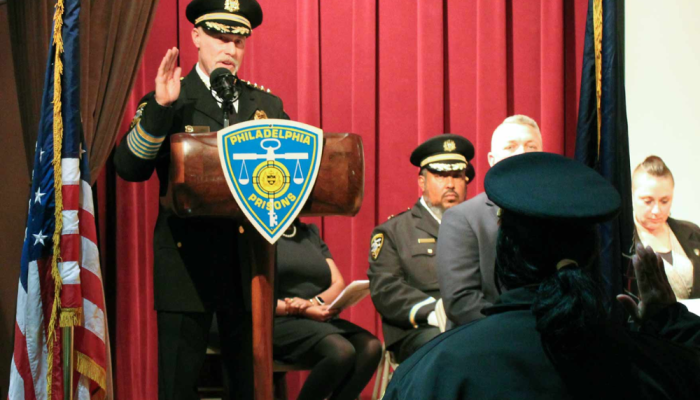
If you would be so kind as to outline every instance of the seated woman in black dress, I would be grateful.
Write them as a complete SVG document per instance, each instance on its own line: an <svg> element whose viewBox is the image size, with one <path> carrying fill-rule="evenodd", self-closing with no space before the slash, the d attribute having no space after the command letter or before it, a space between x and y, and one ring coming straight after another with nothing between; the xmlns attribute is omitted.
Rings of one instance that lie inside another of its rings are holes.
<svg viewBox="0 0 700 400"><path fill-rule="evenodd" d="M277 251L277 304L273 338L274 359L287 363L313 366L298 397L299 400L324 399L356 399L370 379L381 358L381 343L375 336L358 326L336 317L338 310L328 310L329 306L345 287L344 281L332 258L330 251L319 235L318 228L313 224L307 225L296 220L278 242Z"/></svg>

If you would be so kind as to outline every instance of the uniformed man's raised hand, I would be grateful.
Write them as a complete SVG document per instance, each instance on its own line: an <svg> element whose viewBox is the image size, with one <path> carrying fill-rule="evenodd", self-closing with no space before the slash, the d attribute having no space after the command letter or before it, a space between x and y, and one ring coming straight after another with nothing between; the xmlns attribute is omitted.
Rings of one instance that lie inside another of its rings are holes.
<svg viewBox="0 0 700 400"><path fill-rule="evenodd" d="M155 98L159 105L166 107L169 106L179 98L181 83L180 85L181 68L177 66L177 58L180 51L174 47L168 50L159 67L155 82Z"/></svg>
<svg viewBox="0 0 700 400"><path fill-rule="evenodd" d="M641 300L637 305L630 296L624 295L618 295L617 298L622 304L636 322L642 322L649 318L661 309L676 302L676 297L668 281L665 271L664 264L660 256L655 253L650 247L645 248L640 243L636 247L636 253L632 260L639 290L639 296Z"/></svg>

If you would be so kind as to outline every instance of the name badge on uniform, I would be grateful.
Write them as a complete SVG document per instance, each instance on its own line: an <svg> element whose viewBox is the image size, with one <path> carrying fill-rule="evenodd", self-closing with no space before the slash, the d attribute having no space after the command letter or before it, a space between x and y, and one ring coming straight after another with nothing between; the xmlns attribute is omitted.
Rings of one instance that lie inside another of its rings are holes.
<svg viewBox="0 0 700 400"><path fill-rule="evenodd" d="M220 160L227 183L237 203L249 221L267 241L273 245L292 223L301 210L312 190L318 173L323 147L323 130L299 122L275 119L242 122L217 132L217 141Z"/></svg>

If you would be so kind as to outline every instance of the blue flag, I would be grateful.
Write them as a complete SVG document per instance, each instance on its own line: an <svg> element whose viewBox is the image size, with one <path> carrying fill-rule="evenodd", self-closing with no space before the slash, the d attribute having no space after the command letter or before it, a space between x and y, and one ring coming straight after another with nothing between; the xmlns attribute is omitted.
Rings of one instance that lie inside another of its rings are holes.
<svg viewBox="0 0 700 400"><path fill-rule="evenodd" d="M575 158L596 170L617 188L622 198L622 211L616 219L600 225L601 249L601 267L609 300L623 291L625 274L633 246L633 233L634 227L632 210L630 162L624 79L624 10L622 2L611 0L590 0L587 19L584 51ZM599 64L597 69L596 62L596 53L599 57Z"/></svg>

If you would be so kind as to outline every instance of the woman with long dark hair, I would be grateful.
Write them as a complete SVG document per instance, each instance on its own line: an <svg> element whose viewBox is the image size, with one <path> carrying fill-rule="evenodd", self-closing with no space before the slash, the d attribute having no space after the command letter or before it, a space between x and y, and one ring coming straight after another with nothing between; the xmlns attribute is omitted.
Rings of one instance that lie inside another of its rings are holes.
<svg viewBox="0 0 700 400"><path fill-rule="evenodd" d="M627 399L696 399L700 392L700 320L676 300L663 272L662 263L651 250L640 247L634 261L640 283L640 292L643 302L637 305L628 296L620 299L640 324L634 332L611 322L598 263L599 247L596 224L615 218L622 204L617 191L596 172L575 161L554 154L532 153L512 157L495 165L486 176L485 188L489 198L501 207L495 272L502 294L494 306L483 311L487 318L445 333L431 342L400 366L390 384L385 399Z"/></svg>

